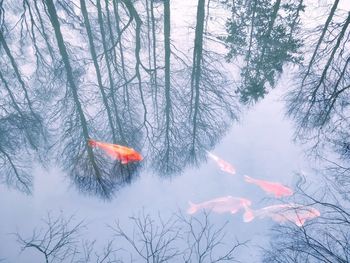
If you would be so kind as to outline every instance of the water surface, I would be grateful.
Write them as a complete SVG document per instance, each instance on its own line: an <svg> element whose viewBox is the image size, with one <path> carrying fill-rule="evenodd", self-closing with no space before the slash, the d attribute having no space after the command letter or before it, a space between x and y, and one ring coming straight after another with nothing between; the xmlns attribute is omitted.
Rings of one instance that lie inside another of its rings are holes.
<svg viewBox="0 0 350 263"><path fill-rule="evenodd" d="M313 169L326 167L325 157L332 157L346 166L348 155L346 111L347 106L349 47L349 6L343 1L321 3L298 1L209 1L201 0L185 3L174 1L95 1L47 1L0 2L0 54L1 108L0 115L1 199L0 258L7 262L37 262L44 259L43 252L35 247L43 231L30 242L33 230L45 227L45 218L68 218L74 215L74 223L84 219L84 227L73 245L77 255L48 256L48 262L88 262L83 240L96 240L96 253L104 253L103 246L113 239L115 248L124 247L122 251L110 251L110 262L145 261L127 242L118 239L112 227L118 219L124 232L132 233L135 226L130 216L143 219L143 214L163 218L182 216L187 220L206 220L203 210L192 217L186 213L190 202L199 203L228 195L249 199L253 212L271 205L297 203L320 209L322 217L328 211L322 200L335 204L334 199L311 198L300 190L300 175L304 175L312 190L320 193L327 181L321 181ZM301 231L319 222L336 219L335 215L307 220L305 228L290 222L281 223L274 217L257 218L248 223L242 219L247 207L241 207L237 213L209 213L210 227L219 228L226 222L224 244L231 245L238 241L244 243L233 252L234 258L246 262L277 262L279 258L261 250L277 245L270 239L272 226ZM143 155L143 161L125 163L88 144L89 139L131 147ZM245 182L244 175L269 182L277 182L297 193L292 196L277 198L257 185ZM163 261L152 256L152 262L183 262L187 256L190 262L212 262L214 258L201 259L177 239L174 245L181 252ZM337 207L346 206L346 174L341 177L326 172L326 178L336 185L333 196L343 196ZM236 175L226 173L207 155L208 151L233 165ZM218 246L212 256L225 255L225 247ZM99 262L94 252L90 262ZM199 247L210 252L203 242ZM310 262L301 257L296 262ZM155 228L162 223L155 220ZM179 235L187 235L182 228ZM332 228L325 233L332 235Z"/></svg>

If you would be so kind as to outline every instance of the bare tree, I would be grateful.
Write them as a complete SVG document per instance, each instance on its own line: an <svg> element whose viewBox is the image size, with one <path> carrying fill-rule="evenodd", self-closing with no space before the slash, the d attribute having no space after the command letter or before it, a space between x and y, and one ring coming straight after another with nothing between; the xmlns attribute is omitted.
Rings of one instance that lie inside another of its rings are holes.
<svg viewBox="0 0 350 263"><path fill-rule="evenodd" d="M187 243L187 248L183 255L184 262L212 262L210 263L219 262L239 262L236 258L237 249L246 245L249 241L241 242L237 240L228 242L225 240L226 236L226 232L227 222L221 226L214 226L209 220L209 215L207 212L203 212L203 214L198 217L194 217L186 218L180 214L181 223L184 224L184 234L183 236Z"/></svg>
<svg viewBox="0 0 350 263"><path fill-rule="evenodd" d="M187 114L189 114L187 125L188 132L191 140L187 142L188 162L196 164L205 158L205 149L211 149L228 129L230 121L238 119L238 99L231 88L233 84L226 74L225 67L219 62L219 58L223 56L214 50L206 49L205 46L206 42L204 37L205 33L205 14L210 11L206 9L205 0L198 0L195 33L191 71L190 82L190 90L188 93L189 101L184 102L188 106Z"/></svg>
<svg viewBox="0 0 350 263"><path fill-rule="evenodd" d="M107 113L107 116L111 132L112 132L112 139L113 143L116 143L116 132L110 105L109 104L107 95L102 80L101 70L97 60L96 48L95 47L94 40L87 10L86 4L84 0L81 0L80 3L81 10L84 18L84 22L88 37L90 49L90 51L94 66L99 90L101 94L103 105ZM101 17L101 8L100 1L97 1L98 12L99 16L101 32L103 38L102 42L105 50L106 49L106 45L104 37L104 31L102 31L103 27L102 21L100 15ZM107 60L109 76L111 75L110 67ZM108 58L107 54L105 57ZM114 98L114 95L111 97Z"/></svg>
<svg viewBox="0 0 350 263"><path fill-rule="evenodd" d="M45 227L39 230L35 229L31 237L27 238L22 237L19 233L16 234L17 240L22 247L22 251L29 249L29 248L37 250L44 258L46 263L53 262L60 262L67 261L75 257L77 253L77 246L79 242L80 233L83 227L83 222L74 223L74 218L72 217L65 219L62 217L53 218L49 213L46 220L45 218L44 222Z"/></svg>
<svg viewBox="0 0 350 263"><path fill-rule="evenodd" d="M113 232L113 238L102 247L96 240L89 241L84 238L85 230L89 227L82 222L77 222L73 216L66 218L62 213L56 217L49 213L40 228L36 228L28 238L17 232L15 236L23 252L29 249L35 249L46 263L61 262L83 263L87 262L106 263L137 262L150 262L154 263L169 262L196 262L200 263L227 262L236 262L235 257L237 250L248 243L234 240L226 236L226 224L217 226L210 222L208 213L201 214L196 217L188 217L179 212L164 220L158 213L158 217L154 218L142 211L136 216L130 217L131 225L123 226L118 221L109 227Z"/></svg>
<svg viewBox="0 0 350 263"><path fill-rule="evenodd" d="M350 225L349 202L342 199L334 188L326 186L318 193L307 193L311 190L307 190L305 184L301 180L297 187L298 193L296 197L302 201L307 205L317 206L321 213L319 218L309 221L300 227L291 224L275 226L272 230L270 248L264 250L264 258L263 262L319 262L339 262L344 263L350 261Z"/></svg>
<svg viewBox="0 0 350 263"><path fill-rule="evenodd" d="M25 78L25 74L20 71L19 61L14 56L8 41L10 38L8 32L5 36L5 26L0 29L0 45L1 47L0 54L2 54L0 61L1 68L0 73L0 135L1 139L0 146L0 173L1 171L0 181L8 185L28 194L32 192L32 177L31 173L32 163L40 160L41 147L45 138L44 122L37 106L38 99L34 96L34 92L30 88Z"/></svg>
<svg viewBox="0 0 350 263"><path fill-rule="evenodd" d="M119 263L116 253L118 250L114 248L113 242L109 241L105 247L100 252L96 248L96 241L83 240L83 231L87 226L81 221L77 223L73 216L65 218L62 214L56 217L49 213L43 221L43 226L39 229L34 229L32 236L27 238L18 233L15 234L17 241L21 246L21 250L22 252L29 249L34 249L43 257L46 263L57 262L86 263L86 262L103 263Z"/></svg>
<svg viewBox="0 0 350 263"><path fill-rule="evenodd" d="M294 77L294 88L285 96L288 104L288 114L296 123L295 138L308 145L311 155L322 160L322 166L326 167L327 177L333 180L344 196L349 194L348 188L350 180L349 165L350 148L349 131L350 124L349 119L349 69L350 55L348 46L350 35L350 12L339 9L339 1L334 1L326 6L326 14L317 25L304 33L304 48L305 58L298 68L297 73Z"/></svg>
<svg viewBox="0 0 350 263"><path fill-rule="evenodd" d="M174 215L165 220L159 215L157 219L154 219L143 211L143 213L131 218L134 228L131 233L126 232L118 221L112 227L116 237L126 241L129 247L124 249L130 253L133 260L139 260L156 263L165 262L215 262L234 261L234 255L237 249L246 244L237 241L225 240L225 225L216 228L209 220L209 216L206 212L197 217L188 218L180 213ZM222 251L226 248L226 252Z"/></svg>
<svg viewBox="0 0 350 263"><path fill-rule="evenodd" d="M88 262L95 263L123 263L117 258L117 253L120 249L115 249L114 246L113 241L109 241L106 246L101 250L103 251L98 251L95 247L96 241L88 242L90 241L84 241L82 245L81 252L80 251L81 256L73 261L71 262L78 263L90 263Z"/></svg>
<svg viewBox="0 0 350 263"><path fill-rule="evenodd" d="M176 245L180 235L181 230L177 226L177 220L170 219L165 221L159 218L160 225L158 226L156 222L148 215L143 213L136 217L132 217L130 218L135 228L132 235L126 233L118 222L112 228L116 236L126 240L131 247L132 251L126 250L133 254L135 254L146 262L166 262L170 260L173 260L180 255L180 252Z"/></svg>
<svg viewBox="0 0 350 263"><path fill-rule="evenodd" d="M341 125L347 118L347 103L344 102L348 99L349 77L348 67L350 60L349 50L346 45L349 43L350 31L350 13L342 11L338 7L339 1L334 1L329 11L326 21L313 29L305 37L305 42L307 45L305 61L299 69L295 78L295 89L290 92L286 98L289 104L288 114L296 121L298 128L296 135L300 139L320 141L330 133L336 133L343 130L347 124Z"/></svg>

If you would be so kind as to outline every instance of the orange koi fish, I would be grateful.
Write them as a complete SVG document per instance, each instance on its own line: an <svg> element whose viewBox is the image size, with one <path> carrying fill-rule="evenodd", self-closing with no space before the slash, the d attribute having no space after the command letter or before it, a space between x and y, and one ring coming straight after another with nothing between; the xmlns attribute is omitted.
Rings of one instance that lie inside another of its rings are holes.
<svg viewBox="0 0 350 263"><path fill-rule="evenodd" d="M189 203L190 206L187 211L188 214L193 214L197 212L202 209L207 209L217 213L223 213L228 212L232 214L234 214L238 212L238 211L243 208L247 211L247 207L251 205L251 201L247 199L243 198L228 196L224 197L222 197L213 199L208 201L197 204L190 202Z"/></svg>
<svg viewBox="0 0 350 263"><path fill-rule="evenodd" d="M115 159L119 160L122 164L126 164L130 162L132 162L141 161L143 158L140 153L139 153L132 148L130 148L123 146L115 144L111 144L97 141L90 139L88 141L88 145L91 147L96 147L101 149L107 153L110 156Z"/></svg>
<svg viewBox="0 0 350 263"><path fill-rule="evenodd" d="M245 180L246 182L254 184L258 186L262 189L267 193L270 194L274 194L276 198L279 198L285 196L289 196L293 194L293 190L281 184L276 182L272 182L256 179L250 177L246 175L245 176Z"/></svg>
<svg viewBox="0 0 350 263"><path fill-rule="evenodd" d="M306 221L320 216L320 212L316 209L312 207L296 204L290 203L292 204L288 204L274 205L270 206L254 211L247 208L247 212L244 216L244 222L248 222L252 221L256 217L262 218L269 217L273 220L279 223L289 222L293 222L295 224L300 227L303 226Z"/></svg>
<svg viewBox="0 0 350 263"><path fill-rule="evenodd" d="M223 160L217 156L207 151L208 156L216 162L222 171L229 173L233 175L237 174L236 173L236 171L234 167L229 163Z"/></svg>

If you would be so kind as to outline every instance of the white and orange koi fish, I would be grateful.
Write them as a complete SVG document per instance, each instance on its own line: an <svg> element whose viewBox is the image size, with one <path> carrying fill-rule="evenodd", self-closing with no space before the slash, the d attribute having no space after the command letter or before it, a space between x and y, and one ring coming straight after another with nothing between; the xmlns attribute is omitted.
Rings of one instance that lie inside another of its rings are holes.
<svg viewBox="0 0 350 263"><path fill-rule="evenodd" d="M131 148L124 146L102 142L101 142L91 139L88 140L88 145L91 147L96 147L101 149L105 152L111 157L118 160L123 164L127 164L130 162L134 162L141 161L143 158L140 153Z"/></svg>
<svg viewBox="0 0 350 263"><path fill-rule="evenodd" d="M272 182L256 179L250 177L246 175L245 176L245 180L246 182L254 184L258 186L267 193L275 195L276 198L279 198L285 196L289 196L293 194L293 190L281 184L276 182Z"/></svg>
<svg viewBox="0 0 350 263"><path fill-rule="evenodd" d="M187 213L190 214L194 214L198 212L199 210L204 209L212 211L216 213L224 213L228 212L232 214L236 214L239 210L244 209L246 212L251 203L251 201L247 199L238 197L226 196L227 197L222 197L216 198L211 200L196 204L189 202L190 207L188 208Z"/></svg>
<svg viewBox="0 0 350 263"><path fill-rule="evenodd" d="M303 226L306 221L320 216L320 212L316 209L312 207L303 205L290 203L291 204L284 204L268 206L264 208L254 211L247 207L247 211L244 216L244 222L250 222L256 217L262 218L269 217L276 222L280 223L291 222L295 224L300 227Z"/></svg>
<svg viewBox="0 0 350 263"><path fill-rule="evenodd" d="M208 151L206 151L208 155L211 159L215 161L222 171L229 173L233 175L237 174L236 173L236 171L234 167L229 163L224 160L213 154Z"/></svg>

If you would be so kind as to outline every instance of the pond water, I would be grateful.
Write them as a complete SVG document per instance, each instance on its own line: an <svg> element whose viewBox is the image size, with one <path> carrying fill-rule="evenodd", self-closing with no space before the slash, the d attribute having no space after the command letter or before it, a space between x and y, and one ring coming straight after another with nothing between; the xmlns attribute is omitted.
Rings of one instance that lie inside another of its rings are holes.
<svg viewBox="0 0 350 263"><path fill-rule="evenodd" d="M0 142L0 189L1 193L0 262L114 262L218 262L238 260L246 262L341 262L350 249L346 249L331 260L337 245L321 247L311 254L280 259L272 253L285 242L274 242L273 233L310 232L339 218L347 218L347 137L346 128L347 90L349 83L349 5L344 1L213 1L203 0L182 2L178 1L79 1L0 1L0 77L1 83ZM118 152L90 146L89 139L132 148L143 156L143 160L131 161ZM325 234L350 233L345 219L337 230L325 230ZM336 236L335 240L347 247L347 241ZM331 102L322 108L322 98L326 102L329 94ZM337 168L345 170L340 178ZM330 158L336 166L328 167ZM302 180L310 184L303 189ZM294 244L303 240L299 235ZM220 165L232 169L224 171Z"/></svg>

